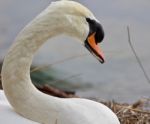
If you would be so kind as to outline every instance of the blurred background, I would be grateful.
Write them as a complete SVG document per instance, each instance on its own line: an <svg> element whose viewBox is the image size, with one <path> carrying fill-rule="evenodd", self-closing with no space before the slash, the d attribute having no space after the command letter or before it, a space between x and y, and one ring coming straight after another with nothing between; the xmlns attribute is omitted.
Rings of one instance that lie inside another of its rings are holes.
<svg viewBox="0 0 150 124"><path fill-rule="evenodd" d="M37 83L48 83L53 86L58 85L58 87L76 91L77 95L85 97L94 97L106 100L114 100L124 102L132 102L144 97L150 97L150 85L145 78L143 73L140 68L129 45L128 40L127 29L126 29L129 24L131 35L131 39L135 49L137 53L141 60L146 72L150 76L150 18L149 14L150 10L150 1L148 0L105 0L77 0L81 3L89 8L94 14L104 27L105 33L105 38L101 45L102 48L105 54L106 64L101 64L79 43L74 39L63 36L58 37L50 40L45 44L41 48L36 55L33 62L33 66L40 67L46 66L46 68L42 68L40 72L36 71L36 73L32 75L33 80ZM8 49L13 42L16 36L22 28L44 9L51 3L51 0L32 0L28 1L24 0L1 0L0 3L0 60L2 61ZM45 65L49 65L48 67Z"/></svg>

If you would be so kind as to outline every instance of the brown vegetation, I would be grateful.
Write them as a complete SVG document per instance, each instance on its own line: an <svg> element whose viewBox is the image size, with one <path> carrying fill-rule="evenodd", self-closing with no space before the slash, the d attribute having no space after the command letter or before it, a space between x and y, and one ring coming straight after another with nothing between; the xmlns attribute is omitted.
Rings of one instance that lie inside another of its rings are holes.
<svg viewBox="0 0 150 124"><path fill-rule="evenodd" d="M127 104L121 104L114 102L104 102L105 106L106 105L114 111L118 117L121 123L122 124L150 124L150 100L146 99L142 99L144 100L139 100L139 101L131 105Z"/></svg>

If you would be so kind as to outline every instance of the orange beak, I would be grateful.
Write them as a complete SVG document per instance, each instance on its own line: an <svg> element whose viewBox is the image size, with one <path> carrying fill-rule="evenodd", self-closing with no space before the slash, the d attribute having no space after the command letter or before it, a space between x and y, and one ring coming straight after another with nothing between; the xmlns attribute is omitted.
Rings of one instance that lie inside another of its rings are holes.
<svg viewBox="0 0 150 124"><path fill-rule="evenodd" d="M87 42L85 45L92 54L102 63L106 62L104 60L104 55L102 51L95 40L95 34L97 33L94 33L92 34L88 37L86 42Z"/></svg>

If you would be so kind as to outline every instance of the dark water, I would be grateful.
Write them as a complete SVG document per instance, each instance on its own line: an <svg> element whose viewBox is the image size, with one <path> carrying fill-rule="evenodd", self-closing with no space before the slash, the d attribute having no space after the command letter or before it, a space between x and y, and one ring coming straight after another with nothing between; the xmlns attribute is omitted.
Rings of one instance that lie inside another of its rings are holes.
<svg viewBox="0 0 150 124"><path fill-rule="evenodd" d="M91 55L90 55L86 49L73 39L64 36L52 39L42 47L34 59L34 63L39 64L47 64L55 62L71 56L82 54L87 54L87 56L81 57L55 65L54 64L52 68L60 70L64 73L62 75L60 74L59 78L63 78L68 77L74 75L78 75L77 77L69 79L72 83L81 82L85 87L78 90L77 93L84 96L98 97L102 99L114 99L120 101L127 101L131 102L144 97L150 97L150 86L144 76L136 61L127 41L127 35L126 26L129 25L131 30L131 39L148 75L150 76L150 42L149 27L150 17L146 14L150 6L146 0L141 2L133 0L132 2L128 0L120 2L109 1L109 3L103 0L102 1L96 0L94 5L90 1L81 1L93 11L104 27L106 35L104 41L101 46L105 54L106 59L106 63L102 65ZM23 0L17 0L11 1L7 0L0 1L0 54L1 58L3 58L8 48L19 31L42 10L51 2L47 0L43 1L39 0L34 1L34 0L27 1Z"/></svg>

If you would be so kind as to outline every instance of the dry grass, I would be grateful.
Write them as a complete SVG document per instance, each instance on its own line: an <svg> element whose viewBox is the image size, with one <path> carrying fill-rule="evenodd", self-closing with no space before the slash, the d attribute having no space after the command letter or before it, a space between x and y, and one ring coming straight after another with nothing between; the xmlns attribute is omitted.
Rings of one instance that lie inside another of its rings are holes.
<svg viewBox="0 0 150 124"><path fill-rule="evenodd" d="M120 104L113 101L114 102L102 102L110 108L115 112L119 119L121 124L150 124L150 100L148 99L143 99L131 105L127 104Z"/></svg>

